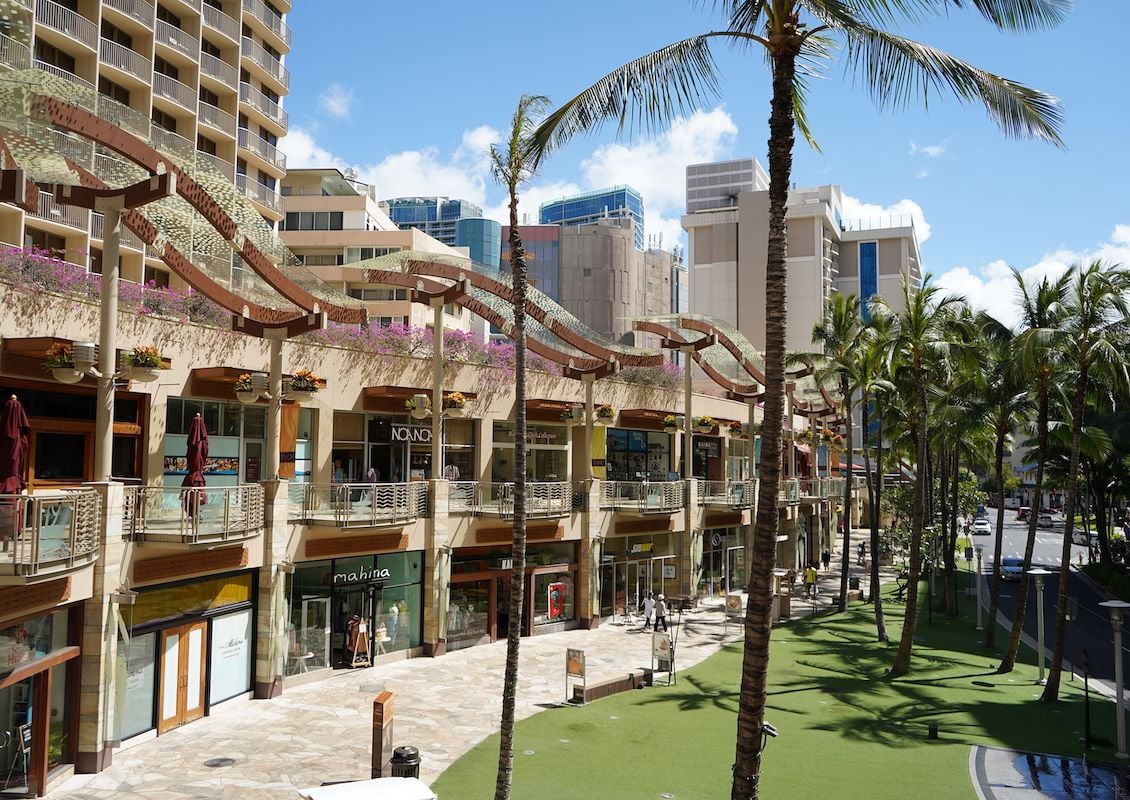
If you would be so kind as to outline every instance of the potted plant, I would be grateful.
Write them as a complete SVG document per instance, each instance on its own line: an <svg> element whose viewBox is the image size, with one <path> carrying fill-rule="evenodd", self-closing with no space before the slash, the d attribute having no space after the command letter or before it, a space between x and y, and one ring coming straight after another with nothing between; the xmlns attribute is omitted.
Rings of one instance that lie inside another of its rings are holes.
<svg viewBox="0 0 1130 800"><path fill-rule="evenodd" d="M596 422L605 426L610 425L616 416L616 409L610 404L604 403L597 406L595 410Z"/></svg>
<svg viewBox="0 0 1130 800"><path fill-rule="evenodd" d="M444 415L448 417L462 417L464 412L464 407L466 403L466 398L460 391L454 391L445 395L442 401Z"/></svg>
<svg viewBox="0 0 1130 800"><path fill-rule="evenodd" d="M678 431L680 426L678 417L674 414L667 414L663 419L662 423L665 432L669 434L674 434Z"/></svg>
<svg viewBox="0 0 1130 800"><path fill-rule="evenodd" d="M130 380L138 382L151 382L157 379L163 366L163 360L157 348L152 346L135 346L132 350L124 354L121 360L125 376Z"/></svg>
<svg viewBox="0 0 1130 800"><path fill-rule="evenodd" d="M82 380L85 374L74 369L73 346L68 343L56 342L49 347L45 355L44 368L51 371L54 378L60 382L70 384L76 383Z"/></svg>
<svg viewBox="0 0 1130 800"><path fill-rule="evenodd" d="M405 407L409 412L412 418L418 420L422 420L431 416L431 409L430 402L425 395L417 395L405 400ZM417 402L417 398L423 398L423 402Z"/></svg>
<svg viewBox="0 0 1130 800"><path fill-rule="evenodd" d="M298 403L309 402L320 388L319 383L321 379L311 371L307 369L294 371L289 382L288 396Z"/></svg>
<svg viewBox="0 0 1130 800"><path fill-rule="evenodd" d="M731 437L737 439L747 439L746 425L737 420L729 422L728 431Z"/></svg>
<svg viewBox="0 0 1130 800"><path fill-rule="evenodd" d="M813 438L813 432L811 428L805 428L797 432L795 436L796 440L802 442L811 442Z"/></svg>
<svg viewBox="0 0 1130 800"><path fill-rule="evenodd" d="M251 373L243 373L237 379L234 385L234 388L237 399L242 403L247 404L253 404L257 402L259 398L259 393L254 389Z"/></svg>
<svg viewBox="0 0 1130 800"><path fill-rule="evenodd" d="M832 439L832 444L837 448L843 448L845 441L845 437L841 434L835 434Z"/></svg>
<svg viewBox="0 0 1130 800"><path fill-rule="evenodd" d="M582 422L584 417L584 407L579 405L572 405L561 413L561 418L567 426L574 426Z"/></svg>
<svg viewBox="0 0 1130 800"><path fill-rule="evenodd" d="M717 423L710 415L705 415L697 418L695 425L695 431L699 433L710 433L715 427Z"/></svg>

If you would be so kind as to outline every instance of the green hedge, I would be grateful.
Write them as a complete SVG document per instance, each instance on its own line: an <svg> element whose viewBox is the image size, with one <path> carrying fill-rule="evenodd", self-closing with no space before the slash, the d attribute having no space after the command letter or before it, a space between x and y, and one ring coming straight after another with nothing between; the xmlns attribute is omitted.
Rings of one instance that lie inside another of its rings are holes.
<svg viewBox="0 0 1130 800"><path fill-rule="evenodd" d="M1122 568L1114 566L1106 566L1099 563L1093 563L1084 566L1081 570L1093 580L1117 598L1130 603L1130 576Z"/></svg>

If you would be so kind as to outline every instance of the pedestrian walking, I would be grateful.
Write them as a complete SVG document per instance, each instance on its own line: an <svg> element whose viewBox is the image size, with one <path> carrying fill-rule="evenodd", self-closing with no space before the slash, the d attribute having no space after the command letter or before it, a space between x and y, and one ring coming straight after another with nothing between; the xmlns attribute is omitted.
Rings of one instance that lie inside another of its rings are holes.
<svg viewBox="0 0 1130 800"><path fill-rule="evenodd" d="M823 565L824 571L827 572L830 566L831 555L827 548L823 550L821 558Z"/></svg>
<svg viewBox="0 0 1130 800"><path fill-rule="evenodd" d="M860 542L858 546L857 553L857 563L861 566L865 565L866 551L866 545L864 542Z"/></svg>
<svg viewBox="0 0 1130 800"><path fill-rule="evenodd" d="M656 602L651 593L652 592L648 592L642 603L642 609L644 617L644 629L646 630L652 627L652 618L656 606Z"/></svg>
<svg viewBox="0 0 1130 800"><path fill-rule="evenodd" d="M667 607L664 594L659 594L656 599L654 608L655 616L655 625L654 630L659 631L661 625L664 632L668 630L666 621Z"/></svg>
<svg viewBox="0 0 1130 800"><path fill-rule="evenodd" d="M815 598L817 593L817 582L818 574L815 563L811 563L804 569L803 577L805 588L805 596L808 598Z"/></svg>

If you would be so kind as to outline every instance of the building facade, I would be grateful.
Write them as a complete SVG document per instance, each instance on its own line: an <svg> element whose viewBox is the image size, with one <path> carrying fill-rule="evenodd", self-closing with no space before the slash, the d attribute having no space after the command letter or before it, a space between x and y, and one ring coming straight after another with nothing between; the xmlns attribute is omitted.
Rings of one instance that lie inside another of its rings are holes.
<svg viewBox="0 0 1130 800"><path fill-rule="evenodd" d="M637 250L645 250L644 208L642 198L637 191L627 185L623 185L553 200L539 206L539 224L556 224L565 227L591 224L601 219L626 219L635 222L633 245Z"/></svg>
<svg viewBox="0 0 1130 800"><path fill-rule="evenodd" d="M481 207L465 200L442 197L404 197L388 200L389 214L394 223L402 229L416 229L447 245L467 248L469 257L477 263L492 267L499 267L499 243L501 226L496 221L483 218Z"/></svg>

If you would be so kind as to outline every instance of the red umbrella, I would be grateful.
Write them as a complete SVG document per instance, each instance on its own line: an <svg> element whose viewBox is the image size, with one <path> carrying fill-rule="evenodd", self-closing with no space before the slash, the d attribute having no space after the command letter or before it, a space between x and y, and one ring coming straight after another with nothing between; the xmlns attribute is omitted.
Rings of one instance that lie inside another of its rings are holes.
<svg viewBox="0 0 1130 800"><path fill-rule="evenodd" d="M24 408L14 394L0 410L0 494L18 494L26 488L25 476L27 465L29 421Z"/></svg>
<svg viewBox="0 0 1130 800"><path fill-rule="evenodd" d="M188 472L182 483L182 487L205 487L206 483L203 471L208 455L209 445L207 432L201 414L197 413L192 422L188 433L186 459ZM185 500L185 509L187 513L194 515L197 510L197 504L205 501L204 493L186 493ZM192 498L196 498L195 503Z"/></svg>

